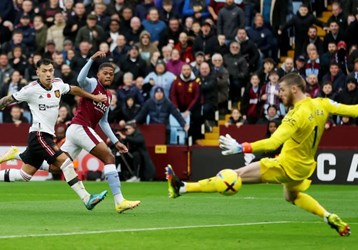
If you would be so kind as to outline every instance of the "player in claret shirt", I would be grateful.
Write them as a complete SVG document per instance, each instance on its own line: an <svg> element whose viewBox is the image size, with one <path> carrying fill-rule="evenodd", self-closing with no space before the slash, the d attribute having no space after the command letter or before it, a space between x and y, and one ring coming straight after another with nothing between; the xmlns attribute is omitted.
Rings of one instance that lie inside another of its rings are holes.
<svg viewBox="0 0 358 250"><path fill-rule="evenodd" d="M70 86L58 78L54 78L54 70L53 63L47 59L43 59L36 63L38 80L30 83L14 94L5 97L0 100L0 109L4 109L8 105L15 102L27 102L30 108L33 118L33 122L30 129L27 149L22 153L18 155L18 149L14 147L8 152L0 157L0 163L15 157L22 160L24 164L21 169L8 169L0 171L0 181L8 182L15 181L29 181L37 171L45 160L53 166L54 170L63 172L66 181L82 200L88 210L92 210L106 195L107 191L97 194L92 195L87 192L81 181L79 181L71 160L63 151L56 146L53 140L55 134L54 129L58 115L61 96L67 93L80 96L91 102L100 102L106 100L106 96L91 94L75 86Z"/></svg>
<svg viewBox="0 0 358 250"><path fill-rule="evenodd" d="M126 210L131 209L139 205L141 201L131 201L124 199L121 190L120 182L117 170L115 164L115 158L108 147L94 130L98 124L120 153L127 153L128 149L117 138L112 131L108 122L108 115L110 102L112 97L111 93L106 88L112 84L114 77L114 67L112 63L105 62L100 65L97 74L97 78L87 78L87 75L95 59L96 60L105 57L105 53L98 51L92 56L80 72L77 79L80 87L92 94L103 94L107 96L107 100L103 102L98 102L83 98L73 119L66 133L66 140L61 149L69 154L74 160L83 149L90 153L99 159L105 164L104 169L104 174L107 180L113 194L115 203L115 208L118 213L122 213Z"/></svg>

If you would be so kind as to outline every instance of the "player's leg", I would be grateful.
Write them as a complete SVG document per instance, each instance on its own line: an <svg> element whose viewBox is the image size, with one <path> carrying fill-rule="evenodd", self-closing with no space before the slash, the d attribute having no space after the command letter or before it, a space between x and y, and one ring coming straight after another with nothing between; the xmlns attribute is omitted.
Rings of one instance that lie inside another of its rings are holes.
<svg viewBox="0 0 358 250"><path fill-rule="evenodd" d="M179 179L176 175L171 165L166 166L166 177L168 181L168 190L170 198L175 198L179 196L184 193L197 192L217 192L215 184L216 176L201 180L197 182L184 182ZM254 162L246 166L235 170L241 178L243 183L257 183L261 182L261 178L260 163L258 162Z"/></svg>
<svg viewBox="0 0 358 250"><path fill-rule="evenodd" d="M87 209L91 210L100 202L105 198L107 191L104 191L99 194L89 194L85 188L82 182L78 178L78 176L73 166L72 160L64 153L63 152L53 161L49 162L55 168L61 169L63 173L65 179L68 184L76 193L84 203Z"/></svg>
<svg viewBox="0 0 358 250"><path fill-rule="evenodd" d="M315 200L314 198L307 194L297 190L305 190L309 187L310 181L305 180L300 183L296 183L292 184L289 183L284 185L284 195L286 200L303 209L320 217L334 229L342 236L346 236L350 235L350 228L348 224L343 221L335 214L330 213Z"/></svg>
<svg viewBox="0 0 358 250"><path fill-rule="evenodd" d="M33 166L29 164L24 164L21 169L9 169L1 170L0 173L0 181L6 182L21 181L30 181L33 175L36 173L37 170L38 169Z"/></svg>
<svg viewBox="0 0 358 250"><path fill-rule="evenodd" d="M90 152L93 155L101 160L104 164L104 174L107 181L114 197L115 206L117 212L121 213L126 210L131 209L139 205L141 201L132 201L126 200L123 196L121 189L121 185L115 163L115 157L105 143L102 141L96 145Z"/></svg>

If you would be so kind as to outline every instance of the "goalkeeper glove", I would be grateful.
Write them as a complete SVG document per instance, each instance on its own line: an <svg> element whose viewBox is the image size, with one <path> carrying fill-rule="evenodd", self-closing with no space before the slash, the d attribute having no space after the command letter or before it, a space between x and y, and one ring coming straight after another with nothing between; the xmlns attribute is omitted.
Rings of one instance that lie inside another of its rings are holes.
<svg viewBox="0 0 358 250"><path fill-rule="evenodd" d="M244 143L240 144L228 134L225 135L227 136L220 136L219 142L220 140L220 147L222 150L222 154L224 155L228 155L240 153L251 153L252 151L251 144L249 143Z"/></svg>

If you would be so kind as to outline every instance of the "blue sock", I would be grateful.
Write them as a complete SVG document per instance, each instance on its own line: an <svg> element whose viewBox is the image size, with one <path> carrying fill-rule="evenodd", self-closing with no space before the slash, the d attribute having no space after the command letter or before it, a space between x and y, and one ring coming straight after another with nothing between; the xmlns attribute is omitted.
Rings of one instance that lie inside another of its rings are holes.
<svg viewBox="0 0 358 250"><path fill-rule="evenodd" d="M115 203L117 205L121 203L124 199L122 193L121 194L121 189L120 180L114 164L109 164L104 166L104 172L105 178L106 178L110 188L114 197Z"/></svg>

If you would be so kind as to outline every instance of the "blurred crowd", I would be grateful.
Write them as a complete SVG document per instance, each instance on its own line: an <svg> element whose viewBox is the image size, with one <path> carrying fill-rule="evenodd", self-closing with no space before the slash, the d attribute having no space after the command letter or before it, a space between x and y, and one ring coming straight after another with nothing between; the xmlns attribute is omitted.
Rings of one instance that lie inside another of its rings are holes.
<svg viewBox="0 0 358 250"><path fill-rule="evenodd" d="M77 85L77 74L95 51L100 50L106 53L107 57L95 62L90 70L89 77L95 77L98 66L104 62L111 62L116 66L115 80L110 88L113 95L108 119L111 124L122 127L129 121L140 123L169 123L169 115L173 115L194 140L202 138L202 126L209 132L221 116L233 114L227 124L265 124L272 120L281 119L287 111L280 101L278 83L281 76L295 71L307 80L307 97L327 97L344 104L358 104L357 80L358 76L358 0L344 0L331 2L331 15L326 23L319 20L326 8L323 1L308 0L298 1L270 0L87 0L80 1L72 0L0 0L0 97L13 94L29 83L37 80L35 63L42 58L51 58L55 65L55 76L72 85ZM15 104L0 113L0 121L17 124L31 122L31 114L24 104ZM63 97L57 126L63 130L70 121L79 102L77 97L67 95ZM331 117L326 127L338 125L356 125L357 120L346 117ZM317 26L325 30L325 35L319 38ZM292 57L287 56L289 50L295 50Z"/></svg>

